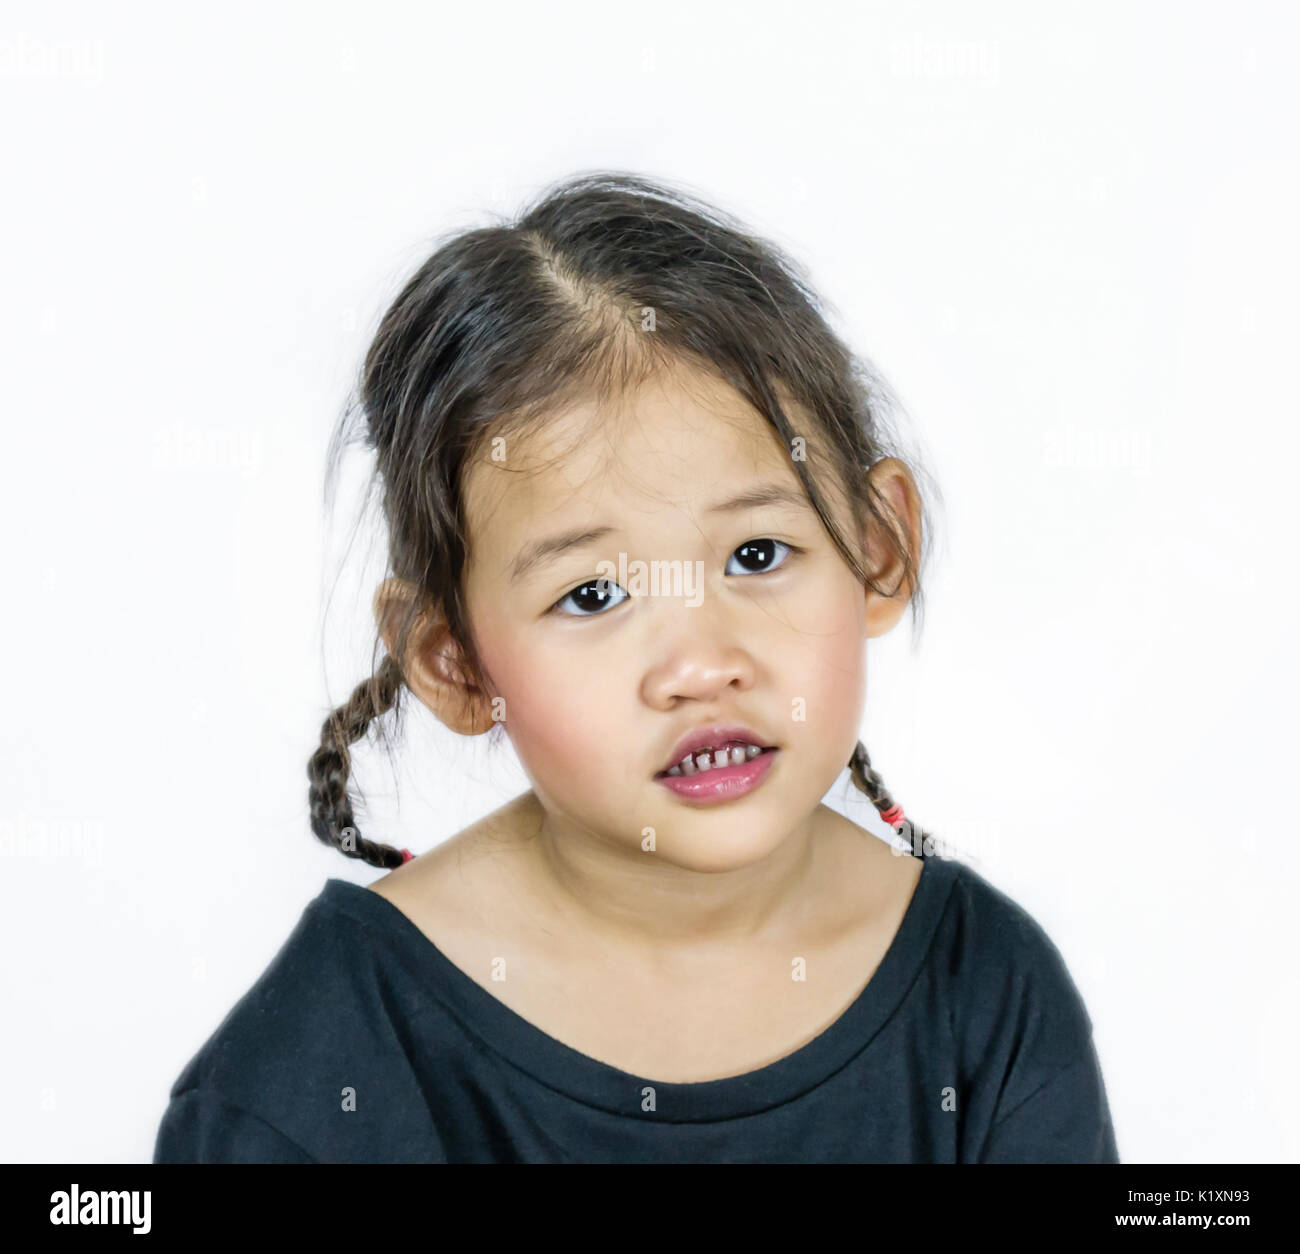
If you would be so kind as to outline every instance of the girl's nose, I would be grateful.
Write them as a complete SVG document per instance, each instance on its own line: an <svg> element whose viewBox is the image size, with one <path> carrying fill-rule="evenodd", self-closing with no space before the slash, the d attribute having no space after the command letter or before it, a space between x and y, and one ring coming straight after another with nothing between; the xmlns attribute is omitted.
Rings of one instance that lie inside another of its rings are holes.
<svg viewBox="0 0 1300 1254"><path fill-rule="evenodd" d="M729 687L743 692L754 685L756 665L752 655L722 623L710 623L709 616L697 611L684 614L686 623L674 625L675 630L671 638L660 638L655 645L654 659L644 678L644 698L655 708L669 708L677 697L707 702L720 698Z"/></svg>

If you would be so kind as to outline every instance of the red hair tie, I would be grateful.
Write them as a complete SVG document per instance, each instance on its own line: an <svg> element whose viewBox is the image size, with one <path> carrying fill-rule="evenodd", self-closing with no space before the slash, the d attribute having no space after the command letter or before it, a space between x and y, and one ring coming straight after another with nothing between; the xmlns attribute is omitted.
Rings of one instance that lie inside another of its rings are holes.
<svg viewBox="0 0 1300 1254"><path fill-rule="evenodd" d="M881 812L881 816L885 822L891 826L896 827L904 820L904 812L901 806L895 804L889 810Z"/></svg>
<svg viewBox="0 0 1300 1254"><path fill-rule="evenodd" d="M404 864L413 859L415 855L408 849L404 849L400 852L402 853L402 863Z"/></svg>

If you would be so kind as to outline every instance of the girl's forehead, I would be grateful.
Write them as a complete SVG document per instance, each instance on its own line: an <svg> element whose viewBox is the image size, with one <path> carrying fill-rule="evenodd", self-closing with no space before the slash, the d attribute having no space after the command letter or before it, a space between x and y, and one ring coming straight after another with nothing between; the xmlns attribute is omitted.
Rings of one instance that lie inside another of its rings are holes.
<svg viewBox="0 0 1300 1254"><path fill-rule="evenodd" d="M719 381L702 379L684 386L675 379L655 380L613 406L592 401L575 403L494 444L490 439L466 476L466 511L476 543L524 525L596 508L628 512L714 499L721 487L777 476L796 480L789 455L774 428L738 394Z"/></svg>

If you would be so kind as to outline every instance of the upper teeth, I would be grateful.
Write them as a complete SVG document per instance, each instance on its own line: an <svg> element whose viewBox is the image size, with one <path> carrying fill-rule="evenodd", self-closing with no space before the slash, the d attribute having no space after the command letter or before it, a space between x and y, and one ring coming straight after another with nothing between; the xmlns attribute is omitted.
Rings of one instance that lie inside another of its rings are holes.
<svg viewBox="0 0 1300 1254"><path fill-rule="evenodd" d="M759 755L763 750L758 746L744 742L736 741L726 747L702 750L688 755L665 773L670 776L691 775L700 772L735 765L739 765Z"/></svg>

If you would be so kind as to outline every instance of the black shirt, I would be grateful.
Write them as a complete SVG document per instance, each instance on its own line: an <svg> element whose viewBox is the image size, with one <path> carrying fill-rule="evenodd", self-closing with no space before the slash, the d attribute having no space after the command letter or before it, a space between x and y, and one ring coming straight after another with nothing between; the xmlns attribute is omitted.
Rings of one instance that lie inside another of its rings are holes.
<svg viewBox="0 0 1300 1254"><path fill-rule="evenodd" d="M1118 1162L1117 1149L1088 1014L1057 949L1031 916L969 867L954 859L927 858L900 928L864 991L827 1029L790 1055L743 1075L696 1083L654 1083L580 1053L522 1018L456 966L392 902L356 884L330 877L269 965L178 1076L158 1132L153 1162L677 1162Z"/></svg>

